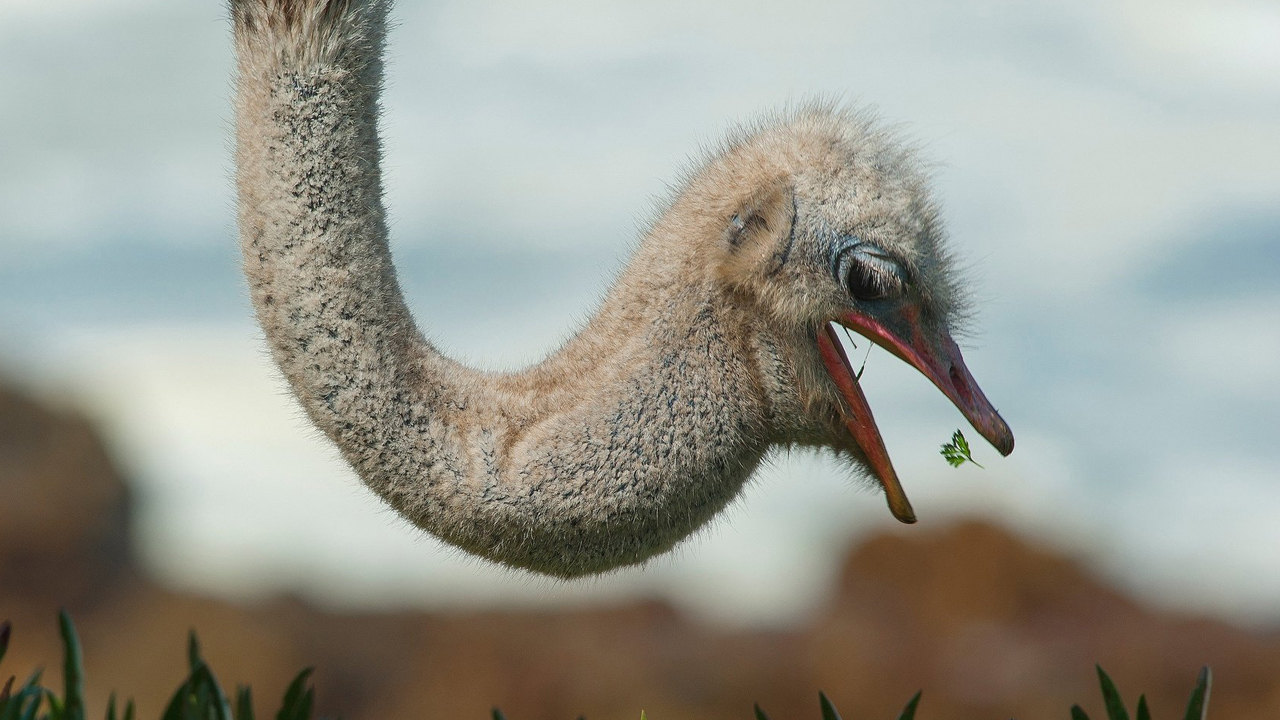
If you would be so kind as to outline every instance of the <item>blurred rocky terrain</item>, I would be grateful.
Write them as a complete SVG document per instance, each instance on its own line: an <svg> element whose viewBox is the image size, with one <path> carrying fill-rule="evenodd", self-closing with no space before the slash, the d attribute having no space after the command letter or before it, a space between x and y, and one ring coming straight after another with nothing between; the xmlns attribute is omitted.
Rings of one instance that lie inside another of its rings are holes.
<svg viewBox="0 0 1280 720"><path fill-rule="evenodd" d="M699 625L659 602L587 611L535 612L335 614L289 598L248 606L166 589L140 571L129 552L131 492L85 419L46 407L12 390L0 389L0 617L14 620L14 641L0 673L24 675L37 666L49 668L49 681L57 682L60 658L55 615L60 605L73 611L85 649L91 715L96 715L112 688L137 699L141 718L155 717L185 674L184 649L188 629L198 630L208 660L225 685L252 683L261 714L274 713L286 683L304 666L315 666L319 712L352 720L483 720L495 704L513 720L634 719L643 707L654 720L748 720L756 700L777 720L818 718L817 691L824 688L849 720L893 718L916 689L924 689L921 720L1065 718L1076 701L1097 718L1102 711L1092 665L1102 663L1129 697L1146 691L1156 718L1179 717L1199 667L1208 663L1216 672L1210 714L1215 720L1280 717L1280 636L1249 632L1215 620L1152 610L1106 586L1076 562L979 523L876 537L850 550L838 590L812 626L785 632L736 631Z"/></svg>

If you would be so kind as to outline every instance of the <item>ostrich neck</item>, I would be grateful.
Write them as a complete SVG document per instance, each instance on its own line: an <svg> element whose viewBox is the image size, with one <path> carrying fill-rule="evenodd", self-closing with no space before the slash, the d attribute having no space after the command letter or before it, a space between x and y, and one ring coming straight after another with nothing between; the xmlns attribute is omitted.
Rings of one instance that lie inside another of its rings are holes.
<svg viewBox="0 0 1280 720"><path fill-rule="evenodd" d="M346 37L333 30L339 48L320 60L270 43L283 41L238 19L237 176L244 265L254 305L276 361L311 419L334 441L364 482L410 521L453 545L503 563L561 576L575 576L640 562L669 548L703 523L734 497L768 446L769 409L752 343L721 331L735 325L713 282L682 272L677 240L663 229L697 224L659 222L596 315L577 336L539 366L508 375L477 372L443 356L422 338L404 302L388 248L376 127L382 19L374 16Z"/></svg>

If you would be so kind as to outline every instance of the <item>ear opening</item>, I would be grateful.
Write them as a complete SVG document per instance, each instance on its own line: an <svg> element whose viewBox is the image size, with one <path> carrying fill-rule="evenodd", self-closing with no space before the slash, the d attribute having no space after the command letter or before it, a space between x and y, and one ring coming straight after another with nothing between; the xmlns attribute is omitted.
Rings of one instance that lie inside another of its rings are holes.
<svg viewBox="0 0 1280 720"><path fill-rule="evenodd" d="M790 185L782 181L777 181L751 195L728 220L723 235L727 253L722 271L727 280L745 282L752 274L765 275L777 273L788 260L794 240L794 227L795 213L794 196Z"/></svg>

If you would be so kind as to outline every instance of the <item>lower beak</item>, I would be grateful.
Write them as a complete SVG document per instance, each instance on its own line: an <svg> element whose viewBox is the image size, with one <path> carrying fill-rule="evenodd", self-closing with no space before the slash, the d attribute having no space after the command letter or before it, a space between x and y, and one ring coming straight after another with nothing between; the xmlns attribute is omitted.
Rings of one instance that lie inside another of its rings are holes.
<svg viewBox="0 0 1280 720"><path fill-rule="evenodd" d="M950 399L975 429L1003 455L1009 455L1015 446L1012 432L969 373L959 349L945 330L926 331L916 307L904 305L878 319L862 313L848 312L840 317L838 323L860 333L916 368L927 377ZM856 376L830 322L818 338L820 354L851 414L846 417L846 425L866 456L873 471L884 487L890 508L896 518L904 522L915 522L915 516L897 477Z"/></svg>
<svg viewBox="0 0 1280 720"><path fill-rule="evenodd" d="M834 325L828 322L818 338L820 354L849 411L844 416L847 428L863 452L872 470L884 489L889 507L895 518L904 523L915 523L916 519L913 509L900 483L857 377L841 343L836 335Z"/></svg>

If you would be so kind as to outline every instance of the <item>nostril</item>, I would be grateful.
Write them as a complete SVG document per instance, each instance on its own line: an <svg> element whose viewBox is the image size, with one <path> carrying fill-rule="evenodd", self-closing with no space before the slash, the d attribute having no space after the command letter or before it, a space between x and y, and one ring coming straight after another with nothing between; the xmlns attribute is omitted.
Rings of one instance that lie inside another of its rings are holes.
<svg viewBox="0 0 1280 720"><path fill-rule="evenodd" d="M966 404L972 404L972 396L968 385L958 371L955 365L952 365L949 370L949 377L954 388Z"/></svg>

